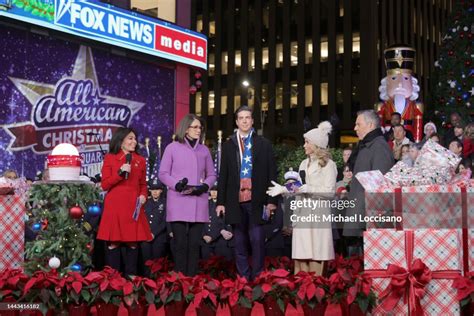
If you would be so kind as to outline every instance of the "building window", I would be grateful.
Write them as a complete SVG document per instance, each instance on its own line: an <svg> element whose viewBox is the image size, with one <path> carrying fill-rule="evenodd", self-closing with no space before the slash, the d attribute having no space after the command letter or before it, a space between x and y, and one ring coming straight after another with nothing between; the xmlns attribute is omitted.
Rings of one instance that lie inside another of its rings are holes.
<svg viewBox="0 0 474 316"><path fill-rule="evenodd" d="M360 53L360 33L355 33L353 34L352 45L352 53Z"/></svg>
<svg viewBox="0 0 474 316"><path fill-rule="evenodd" d="M264 69L268 69L269 61L269 52L268 48L263 48L262 51L262 68Z"/></svg>
<svg viewBox="0 0 474 316"><path fill-rule="evenodd" d="M343 54L344 52L344 39L343 35L338 35L336 38L336 48L337 54Z"/></svg>
<svg viewBox="0 0 474 316"><path fill-rule="evenodd" d="M321 42L321 51L320 58L321 62L323 62L327 61L328 57L328 44L327 40Z"/></svg>
<svg viewBox="0 0 474 316"><path fill-rule="evenodd" d="M203 28L203 20L202 15L198 15L200 16L197 16L196 27L196 31L198 32L202 32Z"/></svg>
<svg viewBox="0 0 474 316"><path fill-rule="evenodd" d="M147 15L155 17L174 23L176 22L176 0L130 0L130 7L134 10Z"/></svg>
<svg viewBox="0 0 474 316"><path fill-rule="evenodd" d="M216 29L215 25L215 21L210 21L209 24L209 33L208 37L211 38L211 37L215 37Z"/></svg>
<svg viewBox="0 0 474 316"><path fill-rule="evenodd" d="M227 109L227 94L226 89L222 89L221 92L221 113L220 113L221 115L226 113Z"/></svg>
<svg viewBox="0 0 474 316"><path fill-rule="evenodd" d="M248 58L249 63L248 64L248 71L252 71L255 70L255 48L249 48L248 55L249 55Z"/></svg>
<svg viewBox="0 0 474 316"><path fill-rule="evenodd" d="M267 84L263 84L262 86L262 90L261 101L262 99L261 106L261 110L263 111L267 111L268 109L269 98L268 95L268 86ZM258 100L257 101L258 103Z"/></svg>
<svg viewBox="0 0 474 316"><path fill-rule="evenodd" d="M228 54L227 52L223 52L222 55L222 74L227 74L228 72Z"/></svg>
<svg viewBox="0 0 474 316"><path fill-rule="evenodd" d="M209 94L209 102L208 113L209 115L213 115L214 114L215 100L215 95L214 91L210 91Z"/></svg>
<svg viewBox="0 0 474 316"><path fill-rule="evenodd" d="M239 50L235 51L235 70L236 72L240 72L241 68L242 61L241 58L241 52L242 51Z"/></svg>
<svg viewBox="0 0 474 316"><path fill-rule="evenodd" d="M296 66L298 63L298 47L297 42L291 42L291 66Z"/></svg>
<svg viewBox="0 0 474 316"><path fill-rule="evenodd" d="M305 85L305 107L311 107L312 103L312 85Z"/></svg>
<svg viewBox="0 0 474 316"><path fill-rule="evenodd" d="M281 68L283 63L283 45L281 43L276 45L276 63L275 67L277 68Z"/></svg>
<svg viewBox="0 0 474 316"><path fill-rule="evenodd" d="M325 83L321 83L321 105L328 105L328 84L327 82Z"/></svg>
<svg viewBox="0 0 474 316"><path fill-rule="evenodd" d="M276 96L275 109L277 110L282 109L283 97L283 84L280 82L276 84Z"/></svg>
<svg viewBox="0 0 474 316"><path fill-rule="evenodd" d="M213 54L209 54L208 60L209 66L209 75L212 76L215 74L215 55Z"/></svg>
<svg viewBox="0 0 474 316"><path fill-rule="evenodd" d="M312 62L313 47L312 42L311 40L306 40L305 45L305 64L311 64Z"/></svg>
<svg viewBox="0 0 474 316"><path fill-rule="evenodd" d="M202 113L202 94L200 91L196 93L195 100L195 108L196 114L200 116Z"/></svg>
<svg viewBox="0 0 474 316"><path fill-rule="evenodd" d="M234 107L233 111L234 113L241 104L241 96L239 95L235 95L234 98ZM227 111L221 111L221 114L226 114Z"/></svg>

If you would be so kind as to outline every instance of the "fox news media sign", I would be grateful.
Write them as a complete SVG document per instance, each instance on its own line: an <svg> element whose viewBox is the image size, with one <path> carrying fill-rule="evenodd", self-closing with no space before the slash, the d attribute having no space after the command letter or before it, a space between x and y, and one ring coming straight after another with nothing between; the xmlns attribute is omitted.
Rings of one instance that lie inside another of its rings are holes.
<svg viewBox="0 0 474 316"><path fill-rule="evenodd" d="M64 32L133 50L201 68L207 69L207 39L204 35L177 26L173 24L150 18L140 14L120 9L110 5L95 1L57 0L53 1L43 0L31 0L29 1L13 1L11 5L4 5L0 12L0 16L5 16Z"/></svg>

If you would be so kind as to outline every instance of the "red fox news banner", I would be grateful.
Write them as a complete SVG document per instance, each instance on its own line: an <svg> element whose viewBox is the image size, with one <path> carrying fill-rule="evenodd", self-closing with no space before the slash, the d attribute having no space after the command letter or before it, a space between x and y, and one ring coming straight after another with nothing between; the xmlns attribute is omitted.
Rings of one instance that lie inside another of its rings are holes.
<svg viewBox="0 0 474 316"><path fill-rule="evenodd" d="M44 169L45 156L59 143L71 143L77 147L83 160L83 172L91 176L100 172L102 159L99 143L104 151L108 151L108 145L114 132L118 127L127 126L133 127L139 136L139 141L143 143L145 137L155 138L159 134L166 140L171 140L174 118L174 70L92 49L88 47L0 25L0 52L11 52L15 46L15 53L5 53L0 64L0 159L1 163L0 172L6 169L14 169L24 176L34 177L35 173Z"/></svg>
<svg viewBox="0 0 474 316"><path fill-rule="evenodd" d="M96 1L64 0L24 0L20 1L0 1L0 16L5 16L34 24L102 42L156 56L185 64L207 69L207 38L202 34L159 20Z"/></svg>

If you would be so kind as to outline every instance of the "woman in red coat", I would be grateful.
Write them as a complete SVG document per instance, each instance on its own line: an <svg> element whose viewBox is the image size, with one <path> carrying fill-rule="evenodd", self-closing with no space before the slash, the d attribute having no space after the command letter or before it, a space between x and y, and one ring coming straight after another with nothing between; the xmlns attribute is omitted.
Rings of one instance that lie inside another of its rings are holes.
<svg viewBox="0 0 474 316"><path fill-rule="evenodd" d="M102 179L101 186L107 192L104 202L104 210L99 227L97 239L108 241L106 257L106 264L119 271L121 264L121 246L126 246L125 252L124 273L130 275L137 275L137 269L138 251L137 242L153 240L143 207L147 195L146 176L146 164L145 159L137 154L135 150L137 145L136 134L131 128L118 128L110 141L109 154L105 155L102 170Z"/></svg>

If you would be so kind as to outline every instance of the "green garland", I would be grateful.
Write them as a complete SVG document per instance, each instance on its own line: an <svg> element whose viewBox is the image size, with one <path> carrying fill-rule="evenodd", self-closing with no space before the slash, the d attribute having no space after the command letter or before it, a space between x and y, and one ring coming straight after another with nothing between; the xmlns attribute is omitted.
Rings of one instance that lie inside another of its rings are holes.
<svg viewBox="0 0 474 316"><path fill-rule="evenodd" d="M51 21L53 21L55 12L54 5L46 3L42 1L34 0L13 0L13 5L19 8L24 10L26 12L31 12L32 15Z"/></svg>

